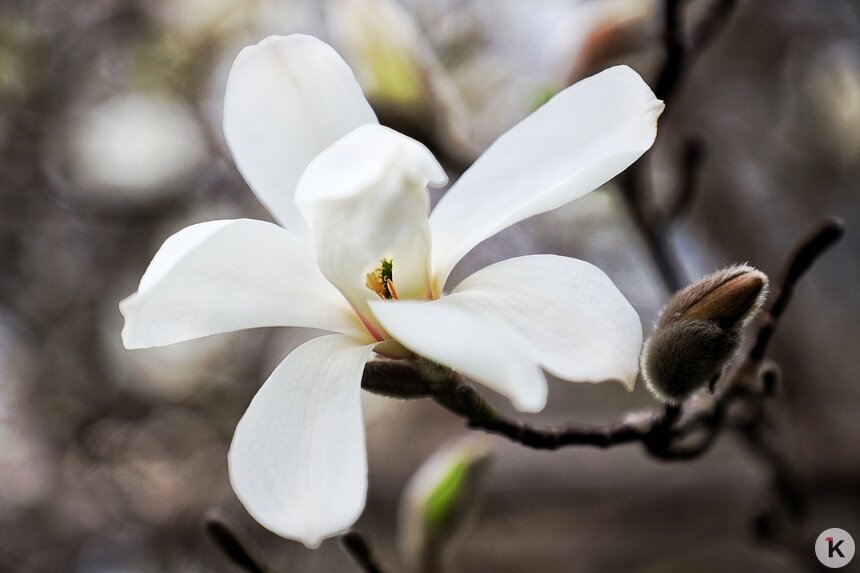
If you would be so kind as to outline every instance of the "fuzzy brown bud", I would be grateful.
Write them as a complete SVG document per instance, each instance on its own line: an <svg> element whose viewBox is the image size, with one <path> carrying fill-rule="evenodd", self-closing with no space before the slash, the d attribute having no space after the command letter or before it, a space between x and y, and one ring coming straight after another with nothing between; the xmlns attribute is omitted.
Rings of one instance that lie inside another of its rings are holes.
<svg viewBox="0 0 860 573"><path fill-rule="evenodd" d="M641 361L643 377L649 390L662 402L676 405L717 379L742 344L746 326L758 312L767 294L768 279L763 273L747 265L735 265L709 275L676 293L660 313L654 331L644 345Z"/></svg>

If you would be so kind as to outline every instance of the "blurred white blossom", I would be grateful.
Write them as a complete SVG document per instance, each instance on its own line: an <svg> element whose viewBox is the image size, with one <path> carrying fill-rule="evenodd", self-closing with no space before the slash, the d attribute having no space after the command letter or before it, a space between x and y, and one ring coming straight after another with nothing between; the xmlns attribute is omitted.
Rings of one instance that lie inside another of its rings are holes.
<svg viewBox="0 0 860 573"><path fill-rule="evenodd" d="M783 122L783 129L792 142L801 149L813 151L820 150L823 157L833 158L838 166L844 168L857 162L860 157L860 51L853 42L836 42L817 48L804 44L793 50L789 58L785 76L788 97Z"/></svg>
<svg viewBox="0 0 860 573"><path fill-rule="evenodd" d="M93 193L103 193L106 198L145 200L174 190L204 157L204 142L198 125L183 107L168 100L139 93L131 93L116 97L89 109L78 118L72 128L73 173L77 184Z"/></svg>
<svg viewBox="0 0 860 573"><path fill-rule="evenodd" d="M232 0L155 0L145 5L155 13L156 17L165 28L175 30L187 37L193 38L227 31L239 25L247 22L249 12L254 2L236 2Z"/></svg>

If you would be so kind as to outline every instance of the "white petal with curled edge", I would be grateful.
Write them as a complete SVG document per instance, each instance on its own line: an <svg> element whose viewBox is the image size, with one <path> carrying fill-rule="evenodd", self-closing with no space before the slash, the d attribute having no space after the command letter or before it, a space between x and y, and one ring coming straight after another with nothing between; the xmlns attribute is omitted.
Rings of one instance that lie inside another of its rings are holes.
<svg viewBox="0 0 860 573"><path fill-rule="evenodd" d="M126 321L122 335L126 349L165 345L219 333L264 326L296 326L318 328L368 337L355 313L344 298L322 275L316 265L311 245L307 240L274 224L258 220L241 219L214 221L190 226L169 237L156 254L142 278L137 292L119 304Z"/></svg>
<svg viewBox="0 0 860 573"><path fill-rule="evenodd" d="M430 287L430 235L428 223L429 199L426 185L443 185L447 180L445 172L427 148L418 142L389 128L378 125L365 125L352 132L329 147L310 163L299 183L295 201L311 227L319 267L323 273L350 301L363 316L368 317L367 301L379 298L366 284L368 273L379 266L382 258L393 260L393 280L400 298L428 298Z"/></svg>
<svg viewBox="0 0 860 573"><path fill-rule="evenodd" d="M547 397L547 385L543 373L531 354L531 347L511 327L478 309L469 306L452 297L444 297L431 301L376 301L369 304L377 319L393 337L410 350L433 361L450 367L508 397L517 409L526 412L537 412L545 408Z"/></svg>
<svg viewBox="0 0 860 573"><path fill-rule="evenodd" d="M224 106L224 135L238 167L248 184L279 222L296 232L304 232L305 225L293 202L296 184L308 163L324 148L362 124L377 122L376 117L365 98L350 68L330 46L311 36L297 34L285 37L271 36L255 45L244 48L237 57L228 77Z"/></svg>
<svg viewBox="0 0 860 573"><path fill-rule="evenodd" d="M228 455L230 481L235 492L247 510L259 523L280 536L300 541L310 547L317 547L323 539L343 532L353 524L364 508L367 488L367 465L360 397L363 368L372 351L373 345L365 345L344 335L329 335L314 339L298 347L278 366L253 399L237 426Z"/></svg>
<svg viewBox="0 0 860 573"><path fill-rule="evenodd" d="M656 122L664 107L636 72L625 66L617 66L581 81L559 93L543 106L499 138L448 191L435 208L430 218L433 247L434 290L439 295L452 268L474 246L508 226L529 217L561 206L597 188L625 169L651 147L656 134Z"/></svg>
<svg viewBox="0 0 860 573"><path fill-rule="evenodd" d="M515 258L496 263L473 274L456 287L449 298L457 300L483 313L497 317L521 334L533 348L534 356L547 371L565 380L596 382L611 379L620 380L631 391L637 377L643 337L641 323L637 313L611 280L598 268L584 261L552 255L536 255Z"/></svg>

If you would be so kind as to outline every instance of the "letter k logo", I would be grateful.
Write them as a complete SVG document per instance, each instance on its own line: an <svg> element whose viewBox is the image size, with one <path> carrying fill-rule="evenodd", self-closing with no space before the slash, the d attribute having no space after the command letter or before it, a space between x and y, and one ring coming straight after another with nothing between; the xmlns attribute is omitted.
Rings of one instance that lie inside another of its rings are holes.
<svg viewBox="0 0 860 573"><path fill-rule="evenodd" d="M839 528L830 528L821 532L816 539L814 548L815 554L819 562L827 568L836 569L844 567L849 564L853 560L855 553L855 541L849 532Z"/></svg>
<svg viewBox="0 0 860 573"><path fill-rule="evenodd" d="M840 547L845 540L843 539L835 543L833 537L827 537L826 540L828 543L828 557L833 558L835 553L839 555L837 556L844 558L845 556L841 551Z"/></svg>

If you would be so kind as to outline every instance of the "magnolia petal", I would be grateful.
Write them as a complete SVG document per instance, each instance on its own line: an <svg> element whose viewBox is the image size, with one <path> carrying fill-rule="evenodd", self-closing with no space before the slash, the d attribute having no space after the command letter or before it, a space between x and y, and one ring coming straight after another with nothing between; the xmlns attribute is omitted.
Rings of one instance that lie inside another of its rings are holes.
<svg viewBox="0 0 860 573"><path fill-rule="evenodd" d="M239 170L249 185L278 221L295 231L303 232L306 226L292 200L298 180L307 165L324 148L362 124L378 122L351 70L334 49L314 37L297 34L285 37L271 36L255 45L244 48L236 58L227 81L224 108L224 135Z"/></svg>
<svg viewBox="0 0 860 573"><path fill-rule="evenodd" d="M637 377L643 337L641 324L637 313L611 280L598 268L584 261L552 255L537 255L509 259L484 268L462 281L448 298L457 300L481 313L498 317L522 335L532 347L533 356L548 371L565 380L597 382L609 379L621 380L631 391Z"/></svg>
<svg viewBox="0 0 860 573"><path fill-rule="evenodd" d="M389 128L378 125L365 125L350 133L325 150L309 164L298 185L295 201L311 227L319 267L332 284L336 285L363 316L368 317L367 302L379 296L366 286L367 274L380 265L380 260L385 258L393 260L393 280L400 298L428 298L430 286L429 277L430 235L427 216L429 209L428 183L441 186L447 179L444 171L428 149L418 142Z"/></svg>
<svg viewBox="0 0 860 573"><path fill-rule="evenodd" d="M656 122L664 107L636 72L625 66L617 66L581 81L561 92L527 118L499 138L450 189L437 205L430 218L433 247L434 290L438 295L455 264L474 246L508 226L529 217L561 206L597 188L625 169L651 147L656 134Z"/></svg>
<svg viewBox="0 0 860 573"><path fill-rule="evenodd" d="M508 397L516 408L525 412L537 412L545 408L547 397L547 383L540 368L532 357L530 345L509 326L476 308L461 303L457 298L447 296L433 301L374 301L370 306L379 322L393 337L410 350L431 360L450 367Z"/></svg>
<svg viewBox="0 0 860 573"><path fill-rule="evenodd" d="M323 539L341 533L354 523L364 509L367 487L367 466L360 397L363 368L373 348L343 335L329 335L314 339L298 347L278 366L253 399L237 426L228 455L230 481L235 492L247 510L259 523L280 536L300 541L310 547L317 547Z"/></svg>
<svg viewBox="0 0 860 573"><path fill-rule="evenodd" d="M156 254L142 278L137 292L119 304L126 321L122 335L126 349L165 345L219 333L264 326L298 326L324 329L367 337L367 333L345 299L322 275L316 266L311 245L308 241L274 224L257 220L242 219L214 221L190 226L169 237Z"/></svg>

